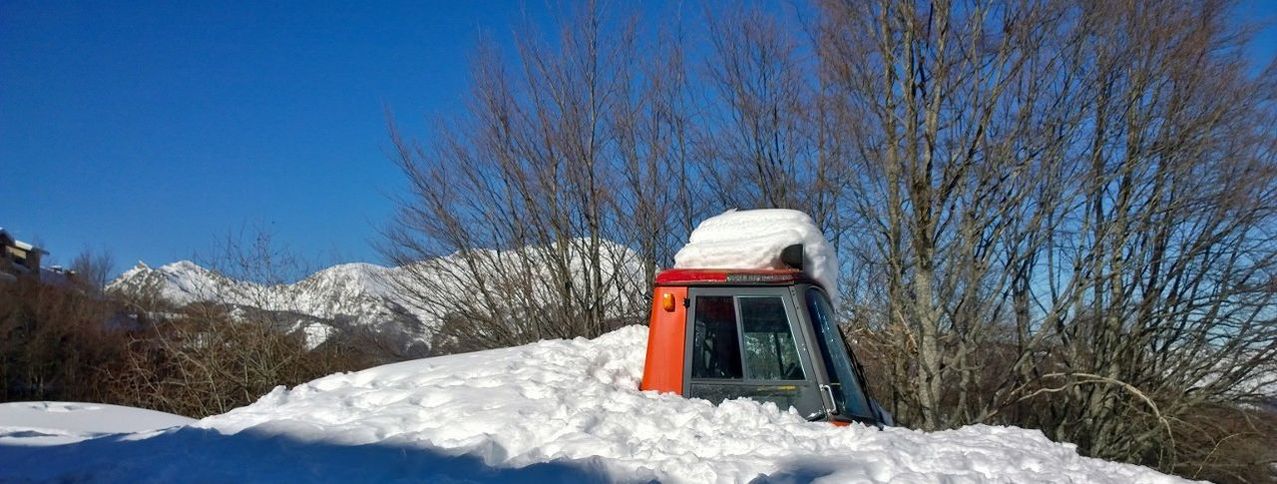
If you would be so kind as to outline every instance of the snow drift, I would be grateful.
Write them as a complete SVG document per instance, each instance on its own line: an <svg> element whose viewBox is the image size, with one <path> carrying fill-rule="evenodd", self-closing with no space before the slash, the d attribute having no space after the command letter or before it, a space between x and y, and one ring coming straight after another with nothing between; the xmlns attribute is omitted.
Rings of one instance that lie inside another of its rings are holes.
<svg viewBox="0 0 1277 484"><path fill-rule="evenodd" d="M762 209L740 211L730 210L700 223L689 237L689 242L674 256L676 268L749 269L778 269L787 267L780 260L781 251L786 247L795 244L804 244L804 271L826 288L837 307L839 293L837 283L839 265L835 251L809 216L801 211L785 209Z"/></svg>
<svg viewBox="0 0 1277 484"><path fill-rule="evenodd" d="M1039 432L1007 427L976 426L936 433L807 422L795 414L743 399L719 404L638 390L646 340L645 327L631 326L592 340L546 341L519 347L418 360L325 377L288 390L280 386L254 404L183 427L157 432L117 434L62 446L26 447L0 441L0 480L179 481L510 481L596 482L601 481L729 482L752 481L903 482L1171 482L1177 480L1146 468L1081 457L1071 445L1052 443Z"/></svg>
<svg viewBox="0 0 1277 484"><path fill-rule="evenodd" d="M194 419L157 411L105 404L69 402L10 402L0 404L0 445L53 445L73 443L108 434L139 432L195 423Z"/></svg>

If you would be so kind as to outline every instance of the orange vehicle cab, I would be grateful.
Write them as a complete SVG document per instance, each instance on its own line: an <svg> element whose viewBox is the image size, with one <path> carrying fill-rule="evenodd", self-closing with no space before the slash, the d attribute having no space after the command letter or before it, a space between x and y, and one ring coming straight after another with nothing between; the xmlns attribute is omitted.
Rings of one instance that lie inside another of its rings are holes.
<svg viewBox="0 0 1277 484"><path fill-rule="evenodd" d="M892 425L891 416L869 397L862 369L839 330L826 289L802 272L802 245L785 247L780 258L789 269L669 269L655 276L647 351L641 389L673 393L715 402L742 397L773 402L783 410L792 407L808 419L844 424L854 421L877 425Z"/></svg>

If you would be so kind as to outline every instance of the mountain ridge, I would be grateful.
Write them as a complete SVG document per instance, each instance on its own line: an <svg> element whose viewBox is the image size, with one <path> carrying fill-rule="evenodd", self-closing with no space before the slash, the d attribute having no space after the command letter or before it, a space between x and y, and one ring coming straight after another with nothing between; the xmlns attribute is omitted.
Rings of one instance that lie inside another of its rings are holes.
<svg viewBox="0 0 1277 484"><path fill-rule="evenodd" d="M631 301L623 295L640 294L645 283L639 256L626 246L605 240L599 248L604 257L591 269L584 249L595 243L585 239L571 239L567 243L573 256L565 269L551 270L547 259L558 252L555 245L527 246L501 250L489 249L459 252L423 261L420 265L388 267L365 262L342 263L323 268L291 283L263 284L237 279L185 259L156 267L140 262L106 285L107 293L180 307L199 302L211 302L281 314L290 321L288 332L303 331L311 347L321 344L338 329L368 329L406 347L417 345L427 347L451 306L436 303L432 308L420 307L416 294L445 294L444 301L466 299L477 284L493 284L491 277L518 273L547 283L534 289L530 303L554 300L551 281L566 270L567 277L584 282L590 270L597 270L611 285L605 289L619 303L608 309L622 313L645 310L645 301ZM500 304L528 304L529 300L507 300Z"/></svg>
<svg viewBox="0 0 1277 484"><path fill-rule="evenodd" d="M328 339L336 328L361 328L388 335L410 346L414 343L423 343L429 320L424 313L410 311L410 305L403 295L390 290L397 269L366 263L338 264L315 272L293 283L267 285L236 279L188 260L182 260L155 267L140 262L105 286L108 293L135 298L150 298L178 307L200 302L215 302L278 313L296 313L286 331L304 331L309 347L318 346Z"/></svg>

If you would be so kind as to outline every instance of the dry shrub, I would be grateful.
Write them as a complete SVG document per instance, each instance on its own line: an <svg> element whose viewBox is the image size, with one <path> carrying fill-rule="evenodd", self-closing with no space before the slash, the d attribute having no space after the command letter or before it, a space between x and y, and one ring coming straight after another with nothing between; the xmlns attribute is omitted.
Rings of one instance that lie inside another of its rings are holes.
<svg viewBox="0 0 1277 484"><path fill-rule="evenodd" d="M123 332L110 326L114 304L110 301L89 295L79 287L42 285L33 280L23 280L16 283L0 284L0 399L5 401L24 400L71 400L98 401L108 392L103 377L102 369L118 358L126 340Z"/></svg>
<svg viewBox="0 0 1277 484"><path fill-rule="evenodd" d="M287 333L263 321L239 319L218 305L198 304L183 309L179 315L152 323L130 341L124 357L113 373L113 398L125 404L197 417L217 414L251 403L278 385L297 385L332 373L362 369L375 364L372 355L336 341L331 341L311 350L300 333Z"/></svg>
<svg viewBox="0 0 1277 484"><path fill-rule="evenodd" d="M199 417L220 413L252 402L278 385L296 385L334 372L356 370L387 361L374 347L355 348L339 335L315 349L308 349L302 333L289 333L267 321L237 318L217 304L196 304L177 310L154 307L146 312L77 285L51 285L25 280L0 286L0 401L53 400L95 402L134 406Z"/></svg>

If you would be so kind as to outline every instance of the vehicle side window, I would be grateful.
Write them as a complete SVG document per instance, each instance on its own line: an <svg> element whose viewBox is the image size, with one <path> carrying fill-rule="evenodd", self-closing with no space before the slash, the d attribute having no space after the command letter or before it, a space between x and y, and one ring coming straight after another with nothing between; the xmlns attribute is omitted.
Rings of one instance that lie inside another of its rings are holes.
<svg viewBox="0 0 1277 484"><path fill-rule="evenodd" d="M835 388L834 397L838 413L872 419L874 414L870 407L868 399L860 385L851 356L834 319L833 310L824 294L815 289L808 289L806 297L809 311L813 319L813 328L817 334L817 342L823 358L830 368L829 378L831 387Z"/></svg>
<svg viewBox="0 0 1277 484"><path fill-rule="evenodd" d="M743 379L740 348L735 307L732 296L698 296L695 306L692 378L731 379Z"/></svg>
<svg viewBox="0 0 1277 484"><path fill-rule="evenodd" d="M782 299L778 297L739 297L739 301L745 348L745 361L749 379L758 380L803 380L805 377Z"/></svg>

